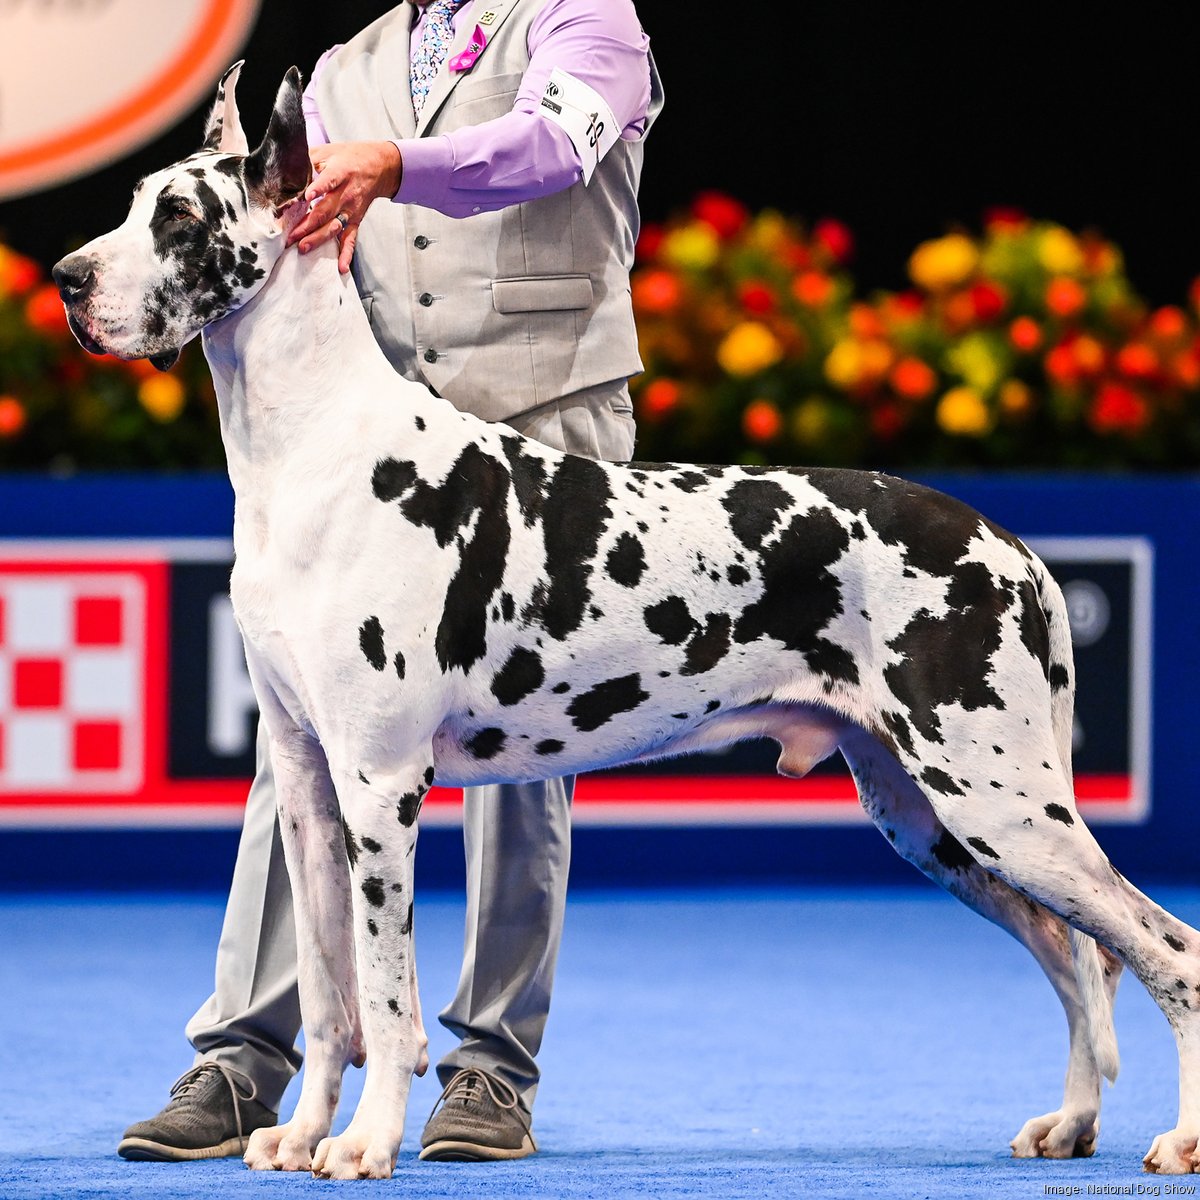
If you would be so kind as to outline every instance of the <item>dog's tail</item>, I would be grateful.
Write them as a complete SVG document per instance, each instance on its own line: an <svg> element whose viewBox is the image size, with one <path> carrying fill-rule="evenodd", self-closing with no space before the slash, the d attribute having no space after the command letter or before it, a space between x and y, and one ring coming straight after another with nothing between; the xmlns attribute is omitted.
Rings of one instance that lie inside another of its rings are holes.
<svg viewBox="0 0 1200 1200"><path fill-rule="evenodd" d="M1061 590L1042 563L1035 559L1035 583L1048 628L1049 644L1048 672L1051 690L1051 718L1058 756L1065 779L1073 786L1072 750L1073 746L1075 677L1068 612ZM1081 1002L1088 1025L1093 1053L1100 1073L1113 1084L1119 1072L1119 1054L1113 1018L1113 994L1106 982L1106 972L1121 970L1119 959L1106 960L1100 946L1089 936L1071 927L1069 932L1072 960Z"/></svg>

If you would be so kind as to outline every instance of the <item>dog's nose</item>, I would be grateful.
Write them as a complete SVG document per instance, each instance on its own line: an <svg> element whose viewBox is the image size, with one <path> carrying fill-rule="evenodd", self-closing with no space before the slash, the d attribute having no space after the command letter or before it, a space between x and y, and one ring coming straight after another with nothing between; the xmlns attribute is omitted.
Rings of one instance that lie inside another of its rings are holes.
<svg viewBox="0 0 1200 1200"><path fill-rule="evenodd" d="M66 302L83 300L93 288L95 280L94 265L91 259L84 255L76 254L60 260L52 269L51 274L58 288L61 299Z"/></svg>

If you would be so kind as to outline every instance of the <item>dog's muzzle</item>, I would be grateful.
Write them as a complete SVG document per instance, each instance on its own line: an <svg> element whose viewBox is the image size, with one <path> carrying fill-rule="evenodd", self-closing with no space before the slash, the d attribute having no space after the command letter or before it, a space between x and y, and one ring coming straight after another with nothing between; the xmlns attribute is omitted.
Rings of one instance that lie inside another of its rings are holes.
<svg viewBox="0 0 1200 1200"><path fill-rule="evenodd" d="M69 326L74 336L85 349L94 354L104 354L104 350L86 331L76 314L80 306L87 300L95 286L95 267L92 259L82 253L65 257L53 266L51 273L65 307Z"/></svg>

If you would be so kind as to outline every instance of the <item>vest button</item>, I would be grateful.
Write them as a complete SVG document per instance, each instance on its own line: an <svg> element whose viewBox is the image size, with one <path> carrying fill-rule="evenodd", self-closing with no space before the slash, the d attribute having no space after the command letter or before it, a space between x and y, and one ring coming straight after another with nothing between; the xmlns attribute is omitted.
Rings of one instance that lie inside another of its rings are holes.
<svg viewBox="0 0 1200 1200"><path fill-rule="evenodd" d="M417 235L414 239L413 245L418 249L422 250L426 248L430 243L429 239L424 235Z"/></svg>
<svg viewBox="0 0 1200 1200"><path fill-rule="evenodd" d="M426 292L421 294L418 298L420 304L425 307L431 306L434 301L434 298L430 293Z"/></svg>
<svg viewBox="0 0 1200 1200"><path fill-rule="evenodd" d="M438 353L434 348L429 348L424 351L423 356L424 360L429 363L433 363L437 361L439 357Z"/></svg>

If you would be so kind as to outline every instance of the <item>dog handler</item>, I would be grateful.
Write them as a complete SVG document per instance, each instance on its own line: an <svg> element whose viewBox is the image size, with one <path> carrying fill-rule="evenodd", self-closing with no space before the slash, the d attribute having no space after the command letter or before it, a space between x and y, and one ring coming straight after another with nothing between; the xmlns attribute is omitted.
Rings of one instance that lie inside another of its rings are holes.
<svg viewBox="0 0 1200 1200"><path fill-rule="evenodd" d="M304 98L315 177L307 194L312 210L291 236L302 254L337 236L341 271L352 270L375 336L398 373L424 383L459 408L570 452L619 462L631 458L634 429L626 378L640 370L629 290L643 139L662 105L661 87L631 0L406 0L319 62ZM466 789L464 812L468 897L464 960L457 993L440 1019L461 1041L436 1067L445 1090L421 1137L421 1158L487 1160L524 1157L536 1150L529 1123L539 1075L535 1060L546 1021L562 926L569 857L571 777L542 783ZM198 1056L159 1115L129 1127L117 1150L125 1157L185 1160L241 1154L253 1129L276 1124L281 1095L301 1064L294 922L266 749L262 736L217 957L215 991L186 1026Z"/></svg>

